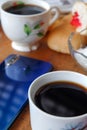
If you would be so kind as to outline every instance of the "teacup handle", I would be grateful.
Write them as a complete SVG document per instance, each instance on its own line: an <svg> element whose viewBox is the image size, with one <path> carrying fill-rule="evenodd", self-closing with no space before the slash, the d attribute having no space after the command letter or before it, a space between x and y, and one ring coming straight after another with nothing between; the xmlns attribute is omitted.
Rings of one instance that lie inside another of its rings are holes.
<svg viewBox="0 0 87 130"><path fill-rule="evenodd" d="M59 9L57 8L59 7L51 7L50 11L51 11L52 18L49 23L49 27L50 26L57 20L61 13Z"/></svg>

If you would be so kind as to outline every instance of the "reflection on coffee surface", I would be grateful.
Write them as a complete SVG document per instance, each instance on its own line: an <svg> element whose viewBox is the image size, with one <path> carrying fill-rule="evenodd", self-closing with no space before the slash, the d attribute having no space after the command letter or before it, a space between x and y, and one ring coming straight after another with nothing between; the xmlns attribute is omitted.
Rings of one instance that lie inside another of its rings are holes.
<svg viewBox="0 0 87 130"><path fill-rule="evenodd" d="M55 82L47 84L43 86L36 92L35 99L35 103L39 108L48 113L53 115L65 117L71 117L81 115L87 113L87 91L84 87L79 85L75 83L69 82L64 82L60 81L62 82Z"/></svg>
<svg viewBox="0 0 87 130"><path fill-rule="evenodd" d="M10 8L5 9L7 12L19 15L28 15L37 14L41 13L45 11L45 9L39 6L33 5L24 5L26 4L20 5L19 3L19 5L8 7Z"/></svg>

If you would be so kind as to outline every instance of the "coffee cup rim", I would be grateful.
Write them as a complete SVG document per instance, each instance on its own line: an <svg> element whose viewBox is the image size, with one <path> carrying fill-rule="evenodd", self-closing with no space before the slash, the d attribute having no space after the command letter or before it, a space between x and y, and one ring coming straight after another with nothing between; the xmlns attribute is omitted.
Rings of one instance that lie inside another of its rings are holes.
<svg viewBox="0 0 87 130"><path fill-rule="evenodd" d="M2 11L6 14L15 16L20 17L25 17L29 16L27 17L31 16L29 17L33 16L31 17L39 16L48 12L49 10L50 12L51 6L45 1L38 0L38 3L32 3L36 0L28 1L31 2L28 4L32 4L38 6L39 6L45 9L46 10L38 14L35 14L31 15L33 14L29 15L31 14L26 15L22 15L10 13L4 10L7 9L5 8L11 7L11 3L18 2L18 0L13 0L14 1L10 0L8 1L2 2L1 7L0 6L1 11ZM47 9L46 6L42 6L38 4L39 2L44 4L47 5ZM10 4L10 6L5 7L3 6L7 5ZM25 1L26 2L29 2L27 1L22 0L26 5ZM20 2L21 0L19 0Z"/></svg>
<svg viewBox="0 0 87 130"><path fill-rule="evenodd" d="M60 75L60 73L69 74L73 75L74 74L77 76L81 76L81 77L86 79L87 81L87 79L86 75L82 74L78 72L70 71L66 70L68 71L64 70L63 71L61 70L57 71L55 71L49 72L38 77L33 81L29 87L28 92L28 97L29 101L35 109L37 109L39 112L44 114L45 116L57 119L66 120L64 119L68 120L72 120L82 118L87 116L87 113L81 115L70 117L64 117L52 115L48 113L45 112L36 106L31 96L31 91L33 90L34 84L38 82L38 80L40 80L46 76L53 74L59 73ZM85 85L81 84L82 85L85 87L87 87ZM78 82L73 81L73 82L78 83ZM36 92L38 90L37 88Z"/></svg>

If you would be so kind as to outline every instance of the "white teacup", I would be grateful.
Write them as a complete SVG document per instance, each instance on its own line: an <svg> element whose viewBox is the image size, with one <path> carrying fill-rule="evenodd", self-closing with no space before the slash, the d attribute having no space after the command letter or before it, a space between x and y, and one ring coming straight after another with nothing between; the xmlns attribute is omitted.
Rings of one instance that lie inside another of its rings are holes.
<svg viewBox="0 0 87 130"><path fill-rule="evenodd" d="M35 102L35 95L38 89L41 89L42 86L51 82L60 82L58 81L64 82L62 81L68 82L72 82L76 84L79 84L84 87L83 88L87 89L87 76L81 74L76 72L68 71L53 71L55 72L50 72L43 75L39 77L33 81L29 88L28 95L29 100L30 114L31 124L32 130L74 130L72 129L79 130L87 130L87 113L85 113L81 115L68 117L58 116L50 114L49 114L46 112L45 112L38 107L37 106ZM60 109L62 109L61 107ZM87 91L86 92L87 94Z"/></svg>
<svg viewBox="0 0 87 130"><path fill-rule="evenodd" d="M27 52L27 51L36 50L38 48L38 44L37 44L45 35L47 31L49 26L58 18L59 14L58 9L55 7L50 7L50 6L47 2L40 0L23 0L19 1L17 0L13 0L11 1L7 1L1 4L1 24L4 31L4 32L8 38L12 41L12 47L17 50ZM15 14L7 12L7 10L6 9L12 6L15 6L19 4L31 5L40 6L42 8L44 8L44 11L40 13L36 14L31 14L23 15Z"/></svg>

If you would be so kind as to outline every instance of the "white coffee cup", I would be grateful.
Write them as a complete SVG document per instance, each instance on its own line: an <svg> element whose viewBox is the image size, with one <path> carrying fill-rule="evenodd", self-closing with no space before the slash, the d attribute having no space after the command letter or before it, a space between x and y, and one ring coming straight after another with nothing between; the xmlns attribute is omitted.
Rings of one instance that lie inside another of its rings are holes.
<svg viewBox="0 0 87 130"><path fill-rule="evenodd" d="M86 113L82 115L70 117L64 117L52 115L45 112L38 107L36 105L34 100L35 96L36 93L38 89L42 86L51 82L62 81L75 82L73 83L79 84L83 86L87 89L87 76L84 75L76 72L68 71L52 71L54 72L50 72L43 75L34 80L31 84L29 88L28 94L29 102L30 114L31 126L32 130L74 130L72 129L79 130L87 130L87 113Z"/></svg>
<svg viewBox="0 0 87 130"><path fill-rule="evenodd" d="M21 2L17 0L10 0L12 1L7 1L1 4L1 24L4 31L4 32L8 38L12 41L12 47L17 50L19 51L28 52L26 51L36 50L38 48L38 44L37 44L45 35L47 31L49 26L54 23L55 20L59 17L59 13L57 8L55 7L50 7L50 6L47 2L40 0L21 0ZM43 8L44 8L44 10L43 12L38 14L20 15L7 12L6 9L12 6L20 4L20 3L25 4L39 6Z"/></svg>

